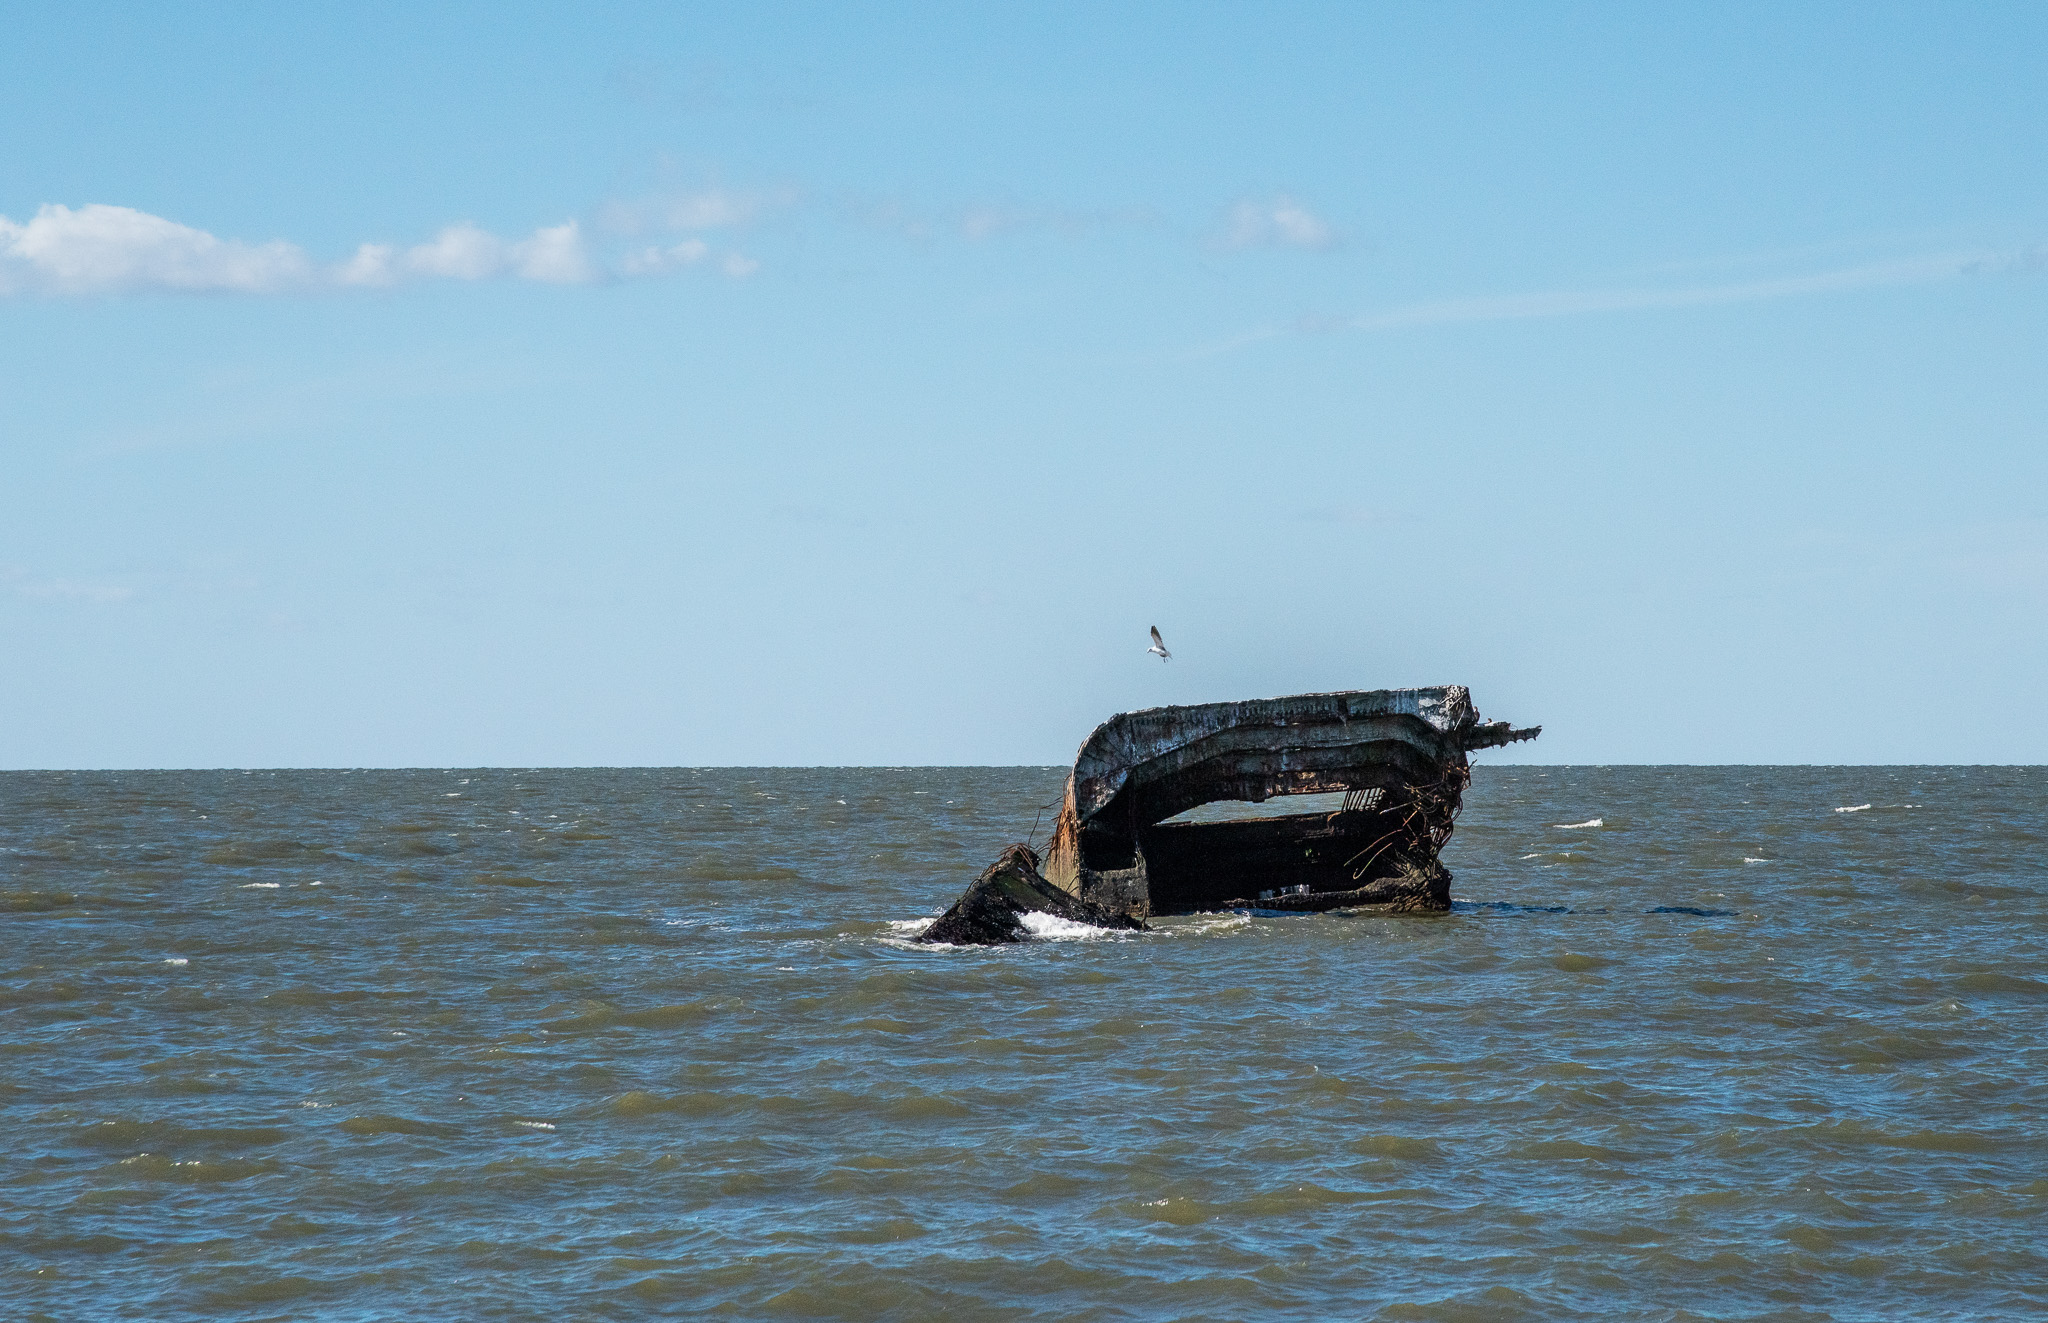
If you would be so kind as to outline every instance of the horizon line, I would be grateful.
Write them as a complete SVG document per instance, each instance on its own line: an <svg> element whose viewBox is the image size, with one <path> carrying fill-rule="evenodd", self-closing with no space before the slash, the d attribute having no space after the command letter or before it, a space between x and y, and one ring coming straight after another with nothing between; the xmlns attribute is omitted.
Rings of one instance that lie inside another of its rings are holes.
<svg viewBox="0 0 2048 1323"><path fill-rule="evenodd" d="M530 772L588 771L871 771L1016 770L1070 770L1070 764L1006 763L895 763L851 764L829 763L677 764L630 763L626 764L516 764L236 766L101 766L0 768L0 774L239 772L247 774L290 772L466 772L489 771ZM1893 768L1902 769L2045 768L2048 762L1615 762L1555 763L1472 763L1473 768L1593 769L1736 768Z"/></svg>

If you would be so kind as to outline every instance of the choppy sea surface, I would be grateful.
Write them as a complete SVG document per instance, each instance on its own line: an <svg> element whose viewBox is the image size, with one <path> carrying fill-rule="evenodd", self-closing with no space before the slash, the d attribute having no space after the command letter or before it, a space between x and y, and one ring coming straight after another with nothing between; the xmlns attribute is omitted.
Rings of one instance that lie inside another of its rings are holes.
<svg viewBox="0 0 2048 1323"><path fill-rule="evenodd" d="M1058 769L0 773L0 1317L26 1319L1390 1319L2014 1319L2048 1312L2048 768L1479 768L1452 846L1453 914L1193 915L1136 935L1078 929L1007 949L923 948L906 941L1059 792Z"/></svg>

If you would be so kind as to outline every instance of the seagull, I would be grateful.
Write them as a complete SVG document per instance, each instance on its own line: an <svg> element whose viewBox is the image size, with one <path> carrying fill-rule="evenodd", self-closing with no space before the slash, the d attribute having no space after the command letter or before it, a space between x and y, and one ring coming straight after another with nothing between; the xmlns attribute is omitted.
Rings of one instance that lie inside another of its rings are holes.
<svg viewBox="0 0 2048 1323"><path fill-rule="evenodd" d="M1171 654L1166 648L1156 625L1150 627L1151 647L1147 649L1148 653L1157 654L1163 662L1171 660Z"/></svg>

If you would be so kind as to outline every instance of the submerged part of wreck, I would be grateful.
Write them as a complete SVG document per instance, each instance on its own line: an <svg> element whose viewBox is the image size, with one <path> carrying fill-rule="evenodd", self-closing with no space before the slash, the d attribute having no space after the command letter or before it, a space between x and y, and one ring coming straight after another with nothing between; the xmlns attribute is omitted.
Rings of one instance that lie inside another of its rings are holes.
<svg viewBox="0 0 2048 1323"><path fill-rule="evenodd" d="M1029 930L1024 914L1037 914L1094 927L1144 929L1147 924L1138 916L1104 908L1050 885L1039 872L1039 858L1027 845L1008 846L998 860L979 876L957 903L919 937L923 942L965 945L986 945L1022 940Z"/></svg>
<svg viewBox="0 0 2048 1323"><path fill-rule="evenodd" d="M1150 915L1237 908L1319 910L1372 904L1398 910L1448 910L1450 873L1439 862L1470 779L1467 752L1536 737L1540 730L1481 720L1464 686L1344 692L1146 710L1118 715L1098 727L1078 751L1043 866L1043 883L1100 911L1141 921ZM1168 821L1190 809L1222 799L1263 803L1275 796L1343 792L1339 810L1218 822ZM936 932L961 908L956 905L931 931Z"/></svg>

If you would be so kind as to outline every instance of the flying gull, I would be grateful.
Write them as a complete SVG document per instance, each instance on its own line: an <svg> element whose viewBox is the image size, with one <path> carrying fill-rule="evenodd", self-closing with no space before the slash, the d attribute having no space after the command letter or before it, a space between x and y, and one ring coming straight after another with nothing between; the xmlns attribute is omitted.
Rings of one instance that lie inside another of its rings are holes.
<svg viewBox="0 0 2048 1323"><path fill-rule="evenodd" d="M1171 660L1171 654L1166 648L1156 625L1150 627L1151 647L1147 649L1148 653L1157 654L1163 662Z"/></svg>

